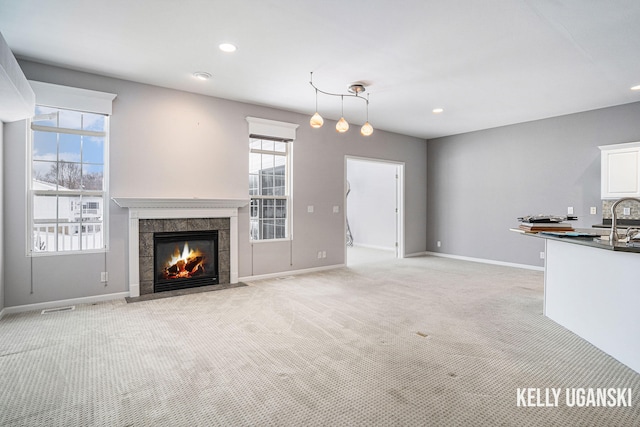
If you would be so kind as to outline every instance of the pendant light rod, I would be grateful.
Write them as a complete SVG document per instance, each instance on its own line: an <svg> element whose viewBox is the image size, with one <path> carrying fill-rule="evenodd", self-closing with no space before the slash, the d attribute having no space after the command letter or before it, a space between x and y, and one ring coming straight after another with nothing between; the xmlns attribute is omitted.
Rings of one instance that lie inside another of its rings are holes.
<svg viewBox="0 0 640 427"><path fill-rule="evenodd" d="M368 108L369 104L369 94L367 94L367 98L366 115L366 122L370 121L369 120L369 112Z"/></svg>
<svg viewBox="0 0 640 427"><path fill-rule="evenodd" d="M342 94L327 92L320 89L314 85L313 80L313 71L310 74L310 84L316 91L326 95L340 97L352 97L364 100L368 106L369 102L368 95L366 99L365 97L358 95L366 90L363 85L352 85L362 89L356 89L355 94Z"/></svg>

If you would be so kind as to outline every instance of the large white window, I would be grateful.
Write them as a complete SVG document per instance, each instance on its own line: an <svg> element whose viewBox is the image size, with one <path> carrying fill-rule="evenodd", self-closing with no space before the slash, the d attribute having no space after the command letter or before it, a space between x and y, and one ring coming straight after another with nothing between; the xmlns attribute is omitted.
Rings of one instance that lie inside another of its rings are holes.
<svg viewBox="0 0 640 427"><path fill-rule="evenodd" d="M291 160L292 142L295 138L295 130L298 125L262 119L248 117L249 127L249 192L251 200L250 211L250 238L255 241L264 240L286 239L291 237Z"/></svg>
<svg viewBox="0 0 640 427"><path fill-rule="evenodd" d="M59 105L77 104L82 107L81 96L89 91L52 85L41 84L33 87L40 90L48 105L38 104L30 125L29 164L30 178L28 182L28 249L29 254L44 253L65 253L85 251L99 251L107 249L107 234L108 190L107 185L109 125L109 115L102 112L87 111L57 106L50 100L59 97L61 89L77 96L70 99L61 96ZM40 102L39 91L36 90L36 103Z"/></svg>
<svg viewBox="0 0 640 427"><path fill-rule="evenodd" d="M251 198L250 232L252 240L284 239L288 237L289 204L289 147L287 143L259 138L250 138L249 180L250 186L249 190Z"/></svg>

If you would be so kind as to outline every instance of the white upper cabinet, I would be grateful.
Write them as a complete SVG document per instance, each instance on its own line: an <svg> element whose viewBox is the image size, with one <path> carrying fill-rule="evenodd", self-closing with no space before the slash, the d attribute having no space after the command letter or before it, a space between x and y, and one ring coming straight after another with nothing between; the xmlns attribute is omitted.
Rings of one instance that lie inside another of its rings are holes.
<svg viewBox="0 0 640 427"><path fill-rule="evenodd" d="M598 147L601 151L601 195L602 199L616 199L624 197L640 197L640 142L626 143L602 146Z"/></svg>

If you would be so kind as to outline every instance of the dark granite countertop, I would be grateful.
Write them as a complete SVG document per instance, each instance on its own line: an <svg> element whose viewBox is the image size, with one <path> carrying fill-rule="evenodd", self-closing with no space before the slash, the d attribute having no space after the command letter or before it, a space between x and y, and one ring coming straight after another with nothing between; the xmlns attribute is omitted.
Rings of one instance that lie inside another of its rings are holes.
<svg viewBox="0 0 640 427"><path fill-rule="evenodd" d="M575 244L587 246L600 249L624 252L640 253L640 248L636 247L627 246L626 243L618 243L614 246L610 245L608 241L603 241L596 237L589 236L581 237L561 237L540 233L523 233L529 236L546 239L559 241L571 244Z"/></svg>

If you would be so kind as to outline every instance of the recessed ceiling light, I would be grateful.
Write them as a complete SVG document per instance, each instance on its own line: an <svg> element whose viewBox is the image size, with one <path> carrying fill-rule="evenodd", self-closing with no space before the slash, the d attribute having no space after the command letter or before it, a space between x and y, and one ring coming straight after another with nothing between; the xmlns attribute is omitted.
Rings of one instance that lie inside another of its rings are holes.
<svg viewBox="0 0 640 427"><path fill-rule="evenodd" d="M238 49L237 48L235 45L228 43L223 43L219 45L219 48L221 51L229 53L234 52Z"/></svg>
<svg viewBox="0 0 640 427"><path fill-rule="evenodd" d="M445 110L442 108L436 108L431 111L435 114L437 114L441 113Z"/></svg>
<svg viewBox="0 0 640 427"><path fill-rule="evenodd" d="M640 91L640 85L636 85L636 86L631 87L631 90L638 91Z"/></svg>
<svg viewBox="0 0 640 427"><path fill-rule="evenodd" d="M198 71L200 72L194 72L193 75L196 78L200 80L207 80L211 78L212 76L210 73L206 72Z"/></svg>

